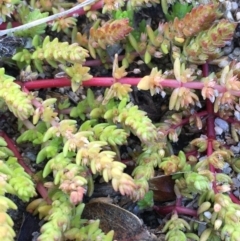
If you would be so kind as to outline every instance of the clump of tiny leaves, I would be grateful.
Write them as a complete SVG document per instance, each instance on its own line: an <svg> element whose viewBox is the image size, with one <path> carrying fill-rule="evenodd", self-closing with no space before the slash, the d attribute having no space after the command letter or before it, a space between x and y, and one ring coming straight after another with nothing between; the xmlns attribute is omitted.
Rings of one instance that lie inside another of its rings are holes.
<svg viewBox="0 0 240 241"><path fill-rule="evenodd" d="M4 68L0 68L0 112L10 111L17 118L19 134L16 139L16 145L27 143L37 149L36 163L42 170L36 175L23 166L21 156L4 134L0 138L0 240L12 241L16 235L13 229L13 221L6 211L18 208L5 194L12 194L29 203L26 209L45 220L38 241L66 240L89 241L114 241L114 230L104 233L100 228L100 220L84 220L81 216L85 206L83 196L93 194L96 180L110 182L114 190L131 198L141 210L154 209L161 215L170 215L162 230L166 235L165 239L171 241L197 240L202 241L212 240L239 241L240 200L233 192L235 188L232 177L240 172L240 155L232 150L238 145L240 132L240 97L239 63L227 61L222 48L233 39L236 23L224 18L223 6L215 1L142 1L128 0L107 1L103 0L85 7L84 12L80 11L65 15L53 20L43 22L36 27L20 28L16 31L11 30L12 46L23 37L22 45L11 51L14 55L9 56L8 47L3 48L5 58L4 67L19 69L20 84ZM30 6L26 2L7 0L2 3L0 16L3 22L12 19L23 25L45 18L49 15L61 13L73 7L73 3L61 1L31 1ZM167 102L167 112L157 123L153 123L146 113L132 101L133 84L141 91L149 91L151 96L158 95ZM149 190L149 182L159 173L173 178L176 203L169 205L155 204L155 190ZM168 21L159 24L157 28L144 18L139 23L135 21L135 12L149 6L153 8L160 4ZM31 89L70 87L73 95L80 97L75 104L66 99L62 101L54 97L46 97ZM137 150L132 150L127 153L134 165L133 173L126 172L127 164L122 159L122 147L130 144L134 137L140 145ZM195 129L194 137L186 147L176 153L171 144L177 143L187 129ZM99 65L112 70L112 77L100 78L93 76L97 73L91 65ZM172 60L172 69L159 70L157 63L167 56ZM84 31L77 26L79 14L85 14L89 25ZM66 78L39 80L48 74L49 70L55 74ZM140 77L125 77L129 74L141 74L141 65L149 71ZM105 90L97 94L89 86L106 86ZM207 71L208 64L219 64L215 72L211 73ZM225 143L215 136L226 129L226 138ZM214 126L214 121L224 120L226 127ZM110 54L112 48L117 46L122 54ZM139 67L132 70L132 64ZM36 198L37 194L37 189L41 195ZM227 174L226 168L231 169ZM201 72L200 65L204 67Z"/></svg>

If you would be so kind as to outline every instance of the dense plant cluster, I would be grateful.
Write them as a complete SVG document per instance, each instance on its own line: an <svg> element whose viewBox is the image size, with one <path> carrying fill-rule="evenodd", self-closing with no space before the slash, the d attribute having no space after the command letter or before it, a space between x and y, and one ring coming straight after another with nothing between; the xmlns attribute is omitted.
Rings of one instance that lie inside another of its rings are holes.
<svg viewBox="0 0 240 241"><path fill-rule="evenodd" d="M240 90L238 63L227 61L222 49L233 37L237 24L224 18L224 7L216 1L179 1L153 0L81 1L77 4L63 1L32 1L28 4L23 1L2 1L0 17L12 28L0 30L0 36L8 34L14 44L21 39L21 45L11 51L15 44L5 47L3 57L4 65L19 70L19 74L13 77L6 74L4 68L0 68L0 107L2 112L9 110L17 118L19 133L16 144L26 142L39 148L35 163L43 165L42 171L37 175L24 165L20 153L5 133L1 131L0 144L0 240L14 240L13 221L7 213L8 209L18 207L4 194L9 193L17 196L25 202L40 194L37 198L30 202L27 209L46 221L42 228L38 241L51 240L96 240L109 241L114 239L114 231L105 234L99 227L101 221L80 219L85 205L83 201L84 195L91 196L94 191L94 182L101 176L103 181L112 183L113 189L139 203L140 208L150 205L161 215L172 214L162 230L166 233L166 240L224 240L239 241L239 233L240 201L232 192L234 188L230 174L223 172L227 165L233 169L231 175L236 175L240 172L239 153L234 153L228 144L238 145L240 132L239 102ZM168 101L168 110L163 118L157 123L153 123L144 111L132 102L130 95L135 84L139 90L150 91L151 96L159 95ZM156 170L171 176L175 181L174 189L176 196L175 205L155 206L149 191L149 179L156 177ZM67 99L60 101L56 98L38 96L38 92L30 91L52 87L58 88L71 86L72 93L79 94L84 86L107 86L103 94L97 96L91 89L87 88L85 98L78 100L75 106ZM131 154L135 167L131 175L125 172L126 164L122 161L120 148L128 143L132 136L136 137L141 144L141 149ZM148 7L162 8L167 21L154 25L143 19L136 24L136 12ZM174 154L171 144L178 141L185 125L196 128L200 134L178 153ZM215 137L224 129L214 127L214 121L219 117L231 126L228 131L233 139L225 143ZM100 64L112 71L112 77L95 78L91 66ZM148 67L148 74L139 78L126 76L141 73L141 67L130 70L136 62ZM85 15L90 28L84 31L77 26L78 15ZM165 58L170 58L173 68L159 69L158 64ZM121 55L109 56L108 49L114 46L120 46ZM62 78L43 79L49 69L53 72L58 72ZM208 64L218 64L216 72L208 73ZM195 203L190 207L186 206L192 199ZM190 216L191 222L186 221L185 216Z"/></svg>

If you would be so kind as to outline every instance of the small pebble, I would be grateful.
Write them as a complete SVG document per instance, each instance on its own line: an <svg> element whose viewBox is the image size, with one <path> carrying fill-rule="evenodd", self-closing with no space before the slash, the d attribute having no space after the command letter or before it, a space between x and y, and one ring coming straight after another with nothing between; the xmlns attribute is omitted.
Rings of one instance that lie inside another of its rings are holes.
<svg viewBox="0 0 240 241"><path fill-rule="evenodd" d="M32 236L32 241L37 241L37 240L40 235L40 233L38 232L33 232L32 234L33 238Z"/></svg>
<svg viewBox="0 0 240 241"><path fill-rule="evenodd" d="M238 111L234 111L234 115L237 120L240 121L240 112Z"/></svg>
<svg viewBox="0 0 240 241"><path fill-rule="evenodd" d="M223 172L226 174L230 174L232 170L232 169L229 164L230 163L225 163L223 168Z"/></svg>
<svg viewBox="0 0 240 241"><path fill-rule="evenodd" d="M236 60L237 59L236 56L234 56L231 52L231 55L230 53L228 57L232 60Z"/></svg>
<svg viewBox="0 0 240 241"><path fill-rule="evenodd" d="M224 59L221 60L218 65L220 68L223 68L227 66L228 64L229 66L229 60L224 58Z"/></svg>
<svg viewBox="0 0 240 241"><path fill-rule="evenodd" d="M236 36L234 37L238 37L236 38L240 37L240 32L238 31L236 31L234 35Z"/></svg>
<svg viewBox="0 0 240 241"><path fill-rule="evenodd" d="M228 123L224 120L220 118L216 118L215 121L215 125L223 129L223 131L229 132L227 131L229 131L229 127Z"/></svg>
<svg viewBox="0 0 240 241"><path fill-rule="evenodd" d="M233 190L233 194L237 197L239 197L240 193L239 194L239 190L235 190L234 192Z"/></svg>
<svg viewBox="0 0 240 241"><path fill-rule="evenodd" d="M221 135L223 133L223 129L218 126L217 126L213 129L215 129L216 135Z"/></svg>
<svg viewBox="0 0 240 241"><path fill-rule="evenodd" d="M239 56L240 54L240 48L238 47L236 47L233 52L233 53L235 56Z"/></svg>
<svg viewBox="0 0 240 241"><path fill-rule="evenodd" d="M206 156L202 156L204 157L200 157L199 160L199 161L203 161L208 157Z"/></svg>
<svg viewBox="0 0 240 241"><path fill-rule="evenodd" d="M233 183L234 187L235 187L239 188L240 186L240 182L238 176L236 177L238 178L232 178Z"/></svg>
<svg viewBox="0 0 240 241"><path fill-rule="evenodd" d="M212 215L211 212L207 211L205 213L204 211L204 216L209 219L211 219Z"/></svg>
<svg viewBox="0 0 240 241"><path fill-rule="evenodd" d="M234 11L238 9L238 3L236 2L232 2L231 5L231 10Z"/></svg>
<svg viewBox="0 0 240 241"><path fill-rule="evenodd" d="M234 154L238 154L240 151L240 147L238 146L231 146L230 149Z"/></svg>
<svg viewBox="0 0 240 241"><path fill-rule="evenodd" d="M224 2L225 8L227 11L231 11L232 7L231 2L230 1L226 1Z"/></svg>
<svg viewBox="0 0 240 241"><path fill-rule="evenodd" d="M233 47L232 46L228 46L224 48L224 54L227 55L231 53L233 49Z"/></svg>
<svg viewBox="0 0 240 241"><path fill-rule="evenodd" d="M234 21L234 19L231 11L229 9L227 12L226 11L224 15L228 20L233 21Z"/></svg>
<svg viewBox="0 0 240 241"><path fill-rule="evenodd" d="M26 157L31 161L36 161L36 155L34 153L30 152L29 153L28 151L24 153L25 158Z"/></svg>
<svg viewBox="0 0 240 241"><path fill-rule="evenodd" d="M225 46L233 46L233 42L230 40L225 42Z"/></svg>
<svg viewBox="0 0 240 241"><path fill-rule="evenodd" d="M240 21L240 12L237 12L236 15L236 20L239 21Z"/></svg>

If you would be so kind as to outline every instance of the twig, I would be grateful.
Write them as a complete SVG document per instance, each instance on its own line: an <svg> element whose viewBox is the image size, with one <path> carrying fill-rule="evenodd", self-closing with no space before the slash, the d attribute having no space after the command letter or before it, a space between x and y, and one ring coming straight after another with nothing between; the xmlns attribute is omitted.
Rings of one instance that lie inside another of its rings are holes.
<svg viewBox="0 0 240 241"><path fill-rule="evenodd" d="M79 4L72 8L62 12L52 15L51 16L36 20L26 24L12 28L0 31L0 36L7 35L5 34L13 33L17 31L25 30L45 23L51 21L55 20L55 19L63 17L67 15L75 12L81 8L91 4L97 0L86 0L86 1L80 4Z"/></svg>

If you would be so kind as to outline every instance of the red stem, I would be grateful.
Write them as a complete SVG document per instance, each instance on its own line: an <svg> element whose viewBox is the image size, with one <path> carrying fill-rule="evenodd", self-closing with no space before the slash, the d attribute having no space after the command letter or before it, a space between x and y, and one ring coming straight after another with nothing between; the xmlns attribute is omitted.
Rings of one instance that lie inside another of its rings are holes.
<svg viewBox="0 0 240 241"><path fill-rule="evenodd" d="M186 157L193 156L197 156L198 152L197 150L193 150L185 153Z"/></svg>
<svg viewBox="0 0 240 241"><path fill-rule="evenodd" d="M206 101L206 108L208 113L207 124L207 135L208 139L207 152L207 156L210 156L213 152L213 146L212 142L216 139L214 125L214 117L215 119L214 113L214 109L213 104L208 98ZM216 171L213 165L210 164L210 168L209 166L211 172L214 173L214 180L212 183L214 192L216 193L218 192L216 186ZM207 63L202 66L203 74L203 76L206 77L209 75L209 67Z"/></svg>
<svg viewBox="0 0 240 241"><path fill-rule="evenodd" d="M18 160L18 162L30 176L33 176L34 174L31 170L24 162L21 155L17 149L13 141L7 135L7 134L2 131L0 132L0 136L2 136L6 142L7 143L7 147L13 152L15 156ZM37 182L36 187L36 188L38 192L42 197L43 198L49 203L51 203L50 199L48 197L48 193L46 189L41 182Z"/></svg>
<svg viewBox="0 0 240 241"><path fill-rule="evenodd" d="M5 30L6 29L8 24L10 23L8 22L6 23L2 23L0 26L0 30ZM12 26L12 27L16 27L22 25L18 22L10 22Z"/></svg>
<svg viewBox="0 0 240 241"><path fill-rule="evenodd" d="M209 74L209 67L208 63L206 63L202 65L202 67L203 77L207 77Z"/></svg>
<svg viewBox="0 0 240 241"><path fill-rule="evenodd" d="M177 212L179 214L188 215L193 217L197 217L197 211L189 208L187 208L180 206L171 205L169 206L162 207L154 206L153 208L155 211L162 215L165 215L170 213Z"/></svg>
<svg viewBox="0 0 240 241"><path fill-rule="evenodd" d="M60 78L58 79L52 79L38 80L30 82L21 83L17 82L17 83L26 88L29 90L35 89L46 88L55 88L62 87L71 86L71 82L70 79L66 78ZM113 77L93 77L93 78L87 81L83 81L82 84L84 86L89 86L87 87L94 86L110 87L115 81ZM131 78L124 78L118 81L119 82L124 84L137 85L140 80L140 78L133 78L129 77Z"/></svg>
<svg viewBox="0 0 240 241"><path fill-rule="evenodd" d="M176 125L173 125L169 128L175 129L179 127L189 123L189 118L191 117L186 117L188 118L183 119L180 123ZM196 115L200 117L203 117L209 114L208 113L207 111L202 111L200 112L193 115Z"/></svg>
<svg viewBox="0 0 240 241"><path fill-rule="evenodd" d="M91 7L89 11L92 11L100 9L103 7L103 0L101 0L99 1L91 6ZM69 15L66 16L70 17L74 15L74 14L78 14L80 16L86 15L86 11L82 10L84 9L83 8L76 10L76 11Z"/></svg>
<svg viewBox="0 0 240 241"><path fill-rule="evenodd" d="M98 66L102 65L102 61L99 59L94 59L92 60L86 60L86 62L82 65L85 66ZM131 54L132 58L139 56L139 53L135 52L132 52ZM124 55L120 55L119 57L118 55L118 61L119 61L123 60L125 56ZM106 59L106 62L112 62L112 57L111 59L110 57Z"/></svg>
<svg viewBox="0 0 240 241"><path fill-rule="evenodd" d="M71 85L71 80L68 78L60 78L56 79L49 79L37 80L29 82L22 83L18 82L17 83L25 87L30 90L34 89L47 88L51 88L66 87ZM185 87L191 89L202 89L204 85L200 82L180 83L176 80L172 79L166 79L160 82L162 87L176 88L181 87ZM87 81L83 81L82 84L84 86L97 86L108 87L112 85L115 81L113 77L93 77L93 78ZM124 84L128 84L132 86L136 86L142 78L129 77L128 77L118 80L118 82ZM225 87L219 85L215 85L214 88L218 90L220 93L226 91ZM230 91L230 93L236 96L240 96L240 91Z"/></svg>

